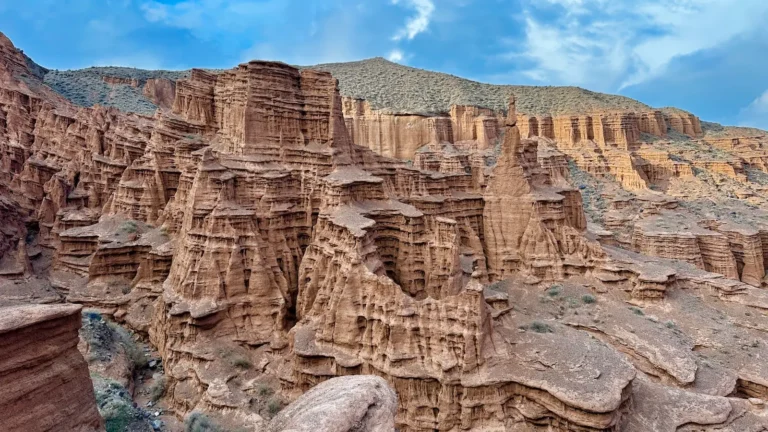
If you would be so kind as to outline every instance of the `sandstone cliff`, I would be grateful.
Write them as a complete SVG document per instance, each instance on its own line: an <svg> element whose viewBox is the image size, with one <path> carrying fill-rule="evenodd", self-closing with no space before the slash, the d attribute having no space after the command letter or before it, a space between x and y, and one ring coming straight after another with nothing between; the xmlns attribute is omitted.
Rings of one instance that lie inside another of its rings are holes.
<svg viewBox="0 0 768 432"><path fill-rule="evenodd" d="M78 330L81 324L80 307L75 305L58 305L54 306L20 306L0 309L0 384L3 389L0 395L0 410L3 414L3 431L104 431L104 424L96 408L96 403L87 365L77 348L78 340Z"/></svg>
<svg viewBox="0 0 768 432"><path fill-rule="evenodd" d="M764 362L767 300L760 286L765 264L763 229L735 224L721 212L707 219L691 204L678 234L663 219L684 198L704 199L716 185L745 198L735 214L763 204L753 168L765 160L762 140L716 141L718 145L738 147L739 158L699 157L696 138L679 145L670 113L650 111L586 112L537 120L516 113L514 98L504 115L458 103L443 116L394 115L342 97L330 73L257 60L220 73L198 70L177 81L171 106L148 117L102 107L76 108L38 81L19 79L27 66L8 42L0 55L0 146L4 220L14 221L0 245L25 270L4 276L2 287L45 284L68 301L86 304L147 336L160 352L168 381L164 402L177 417L204 410L249 427L264 425L275 410L265 409L263 396L272 391L276 401L298 397L322 382L348 375L378 375L398 393L395 423L401 431L442 430L673 431L695 424L703 430L760 430L765 427L768 369ZM413 151L413 165L376 153ZM382 412L359 405L348 411L353 420ZM302 401L285 415L316 411ZM391 392L370 398L390 408ZM692 117L678 128L698 135ZM364 137L380 149L354 145ZM272 426L285 427L280 415Z"/></svg>

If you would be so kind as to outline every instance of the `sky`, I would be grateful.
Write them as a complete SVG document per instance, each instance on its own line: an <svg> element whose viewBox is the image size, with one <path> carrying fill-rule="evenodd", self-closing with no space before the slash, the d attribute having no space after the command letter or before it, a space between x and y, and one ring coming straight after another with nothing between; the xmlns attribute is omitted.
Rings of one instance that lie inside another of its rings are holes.
<svg viewBox="0 0 768 432"><path fill-rule="evenodd" d="M405 65L448 73L483 82L499 84L572 85L596 91L626 95L655 107L674 106L694 112L704 120L768 129L768 31L768 0L753 0L0 0L0 30L37 63L52 69L73 69L91 66L128 66L149 69L228 68L252 59L278 60L299 65L349 61L380 56Z"/></svg>

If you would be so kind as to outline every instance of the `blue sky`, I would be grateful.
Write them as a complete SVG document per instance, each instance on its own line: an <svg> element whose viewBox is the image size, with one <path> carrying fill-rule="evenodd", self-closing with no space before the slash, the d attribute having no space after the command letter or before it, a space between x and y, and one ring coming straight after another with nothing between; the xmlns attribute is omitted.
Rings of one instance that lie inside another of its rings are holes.
<svg viewBox="0 0 768 432"><path fill-rule="evenodd" d="M768 128L768 72L768 0L88 0L0 0L0 29L37 62L49 68L68 69L99 65L117 65L156 69L184 69L192 67L228 68L253 58L272 59L298 64L344 61L380 56L412 66L450 73L479 81L503 84L576 85L597 91L624 94L654 106L675 106L693 111L705 120Z"/></svg>

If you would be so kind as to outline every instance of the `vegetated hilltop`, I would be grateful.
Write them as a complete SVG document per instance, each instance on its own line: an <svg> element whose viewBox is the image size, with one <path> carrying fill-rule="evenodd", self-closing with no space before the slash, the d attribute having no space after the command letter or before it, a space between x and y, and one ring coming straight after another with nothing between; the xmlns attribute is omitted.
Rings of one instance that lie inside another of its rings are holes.
<svg viewBox="0 0 768 432"><path fill-rule="evenodd" d="M424 114L446 112L452 104L472 105L504 111L510 94L516 95L519 112L534 115L580 113L611 110L625 110L648 111L649 106L628 97L599 93L576 87L500 85L485 84L443 73L408 67L378 57L355 62L324 64L304 67L331 72L339 80L341 95L369 100L373 108L400 113L420 113ZM116 107L125 111L151 114L157 108L141 92L141 87L148 78L166 78L175 80L189 76L189 71L146 70L122 67L92 67L86 69L63 71L50 70L45 75L44 82L79 106L89 106L97 104ZM103 77L110 77L139 80L139 87L110 84L104 81Z"/></svg>
<svg viewBox="0 0 768 432"><path fill-rule="evenodd" d="M44 82L53 89L77 105L90 107L96 105L111 106L129 112L151 115L158 108L141 91L147 79L164 78L175 81L189 76L189 71L146 70L126 67L91 67L85 69L64 71L48 70L44 77ZM103 78L118 78L128 80L136 80L139 85L135 86L125 84L109 84Z"/></svg>
<svg viewBox="0 0 768 432"><path fill-rule="evenodd" d="M485 84L448 74L404 66L378 57L360 61L317 65L312 68L330 72L339 80L341 95L366 99L377 109L387 109L395 112L424 113L447 112L451 104L472 105L503 111L510 95L515 94L517 107L520 112L534 115L579 113L610 110L650 110L649 106L627 97L594 92L577 87L503 85Z"/></svg>

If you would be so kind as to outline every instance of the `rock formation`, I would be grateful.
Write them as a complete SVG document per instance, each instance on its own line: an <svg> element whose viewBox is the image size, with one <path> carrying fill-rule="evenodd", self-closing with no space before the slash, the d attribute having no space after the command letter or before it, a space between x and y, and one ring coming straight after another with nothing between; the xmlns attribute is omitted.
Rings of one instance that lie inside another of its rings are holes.
<svg viewBox="0 0 768 432"><path fill-rule="evenodd" d="M164 78L153 78L146 81L142 90L143 95L156 105L164 109L170 109L175 99L176 83L170 79Z"/></svg>
<svg viewBox="0 0 768 432"><path fill-rule="evenodd" d="M484 223L484 237L489 272L492 280L498 280L520 272L525 272L543 280L558 280L563 278L567 267L576 267L579 272L593 265L593 261L600 258L602 254L598 246L585 241L581 235L586 226L579 193L567 185L553 183L551 177L542 172L537 160L536 141L520 141L513 99L509 108L501 155L485 190Z"/></svg>
<svg viewBox="0 0 768 432"><path fill-rule="evenodd" d="M397 408L397 396L384 379L378 377L364 376L351 376L331 379L316 386L284 409L271 422L267 428L267 432L298 432L327 431L350 432L359 431L382 432L392 432L395 428L394 418Z"/></svg>
<svg viewBox="0 0 768 432"><path fill-rule="evenodd" d="M756 181L768 164L763 138L725 138L704 133L696 118L677 111L594 111L538 117L517 113L513 98L506 113L457 104L444 114L392 113L340 96L337 82L329 73L256 60L221 73L196 69L173 86L157 79L143 89L162 108L151 117L100 107L76 108L30 75L25 58L4 38L0 38L0 169L3 266L0 300L52 297L15 295L19 287L90 307L146 336L160 353L168 382L164 402L179 419L192 412L210 412L250 427L265 424L264 393L291 399L310 392L269 425L274 430L307 428L305 420L335 422L340 431L357 420L391 428L392 387L398 395L394 421L401 431L442 430L671 431L695 425L703 430L760 430L765 427L768 370L764 363L767 300L761 288L768 250L764 224L736 220L741 213L759 219L765 192ZM335 391L342 415L334 415L311 400L340 386L338 378L364 388L365 399ZM735 196L726 212L700 203L714 192Z"/></svg>
<svg viewBox="0 0 768 432"><path fill-rule="evenodd" d="M0 410L3 414L2 424L5 431L48 431L63 430L83 432L104 430L104 424L96 408L96 403L87 365L77 348L78 340L78 330L81 324L80 305L57 305L53 306L29 305L0 309L0 384L4 390L0 394Z"/></svg>

